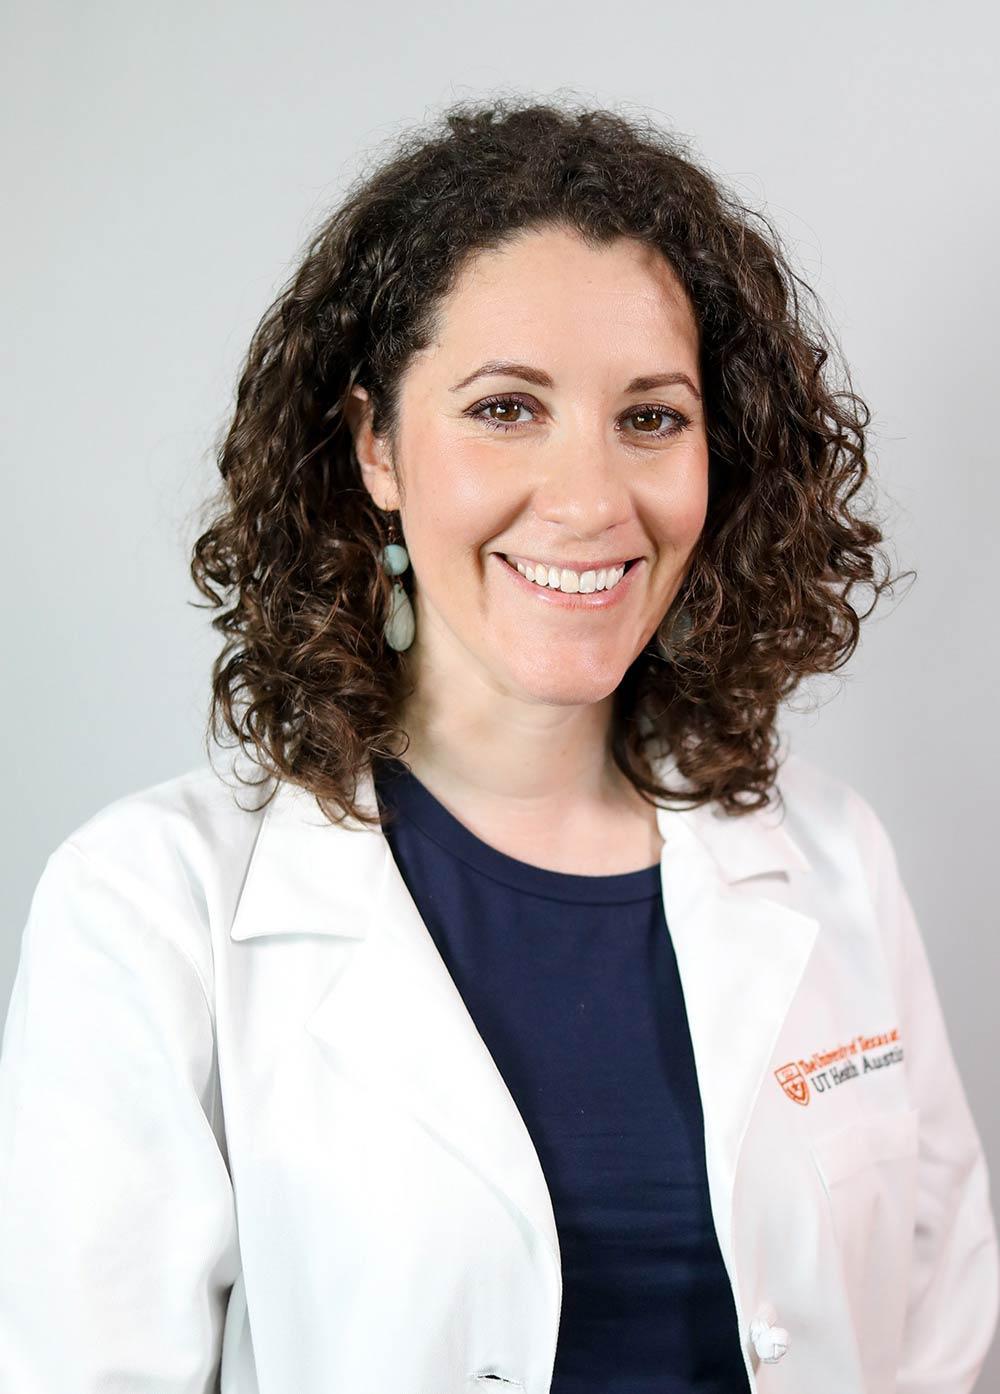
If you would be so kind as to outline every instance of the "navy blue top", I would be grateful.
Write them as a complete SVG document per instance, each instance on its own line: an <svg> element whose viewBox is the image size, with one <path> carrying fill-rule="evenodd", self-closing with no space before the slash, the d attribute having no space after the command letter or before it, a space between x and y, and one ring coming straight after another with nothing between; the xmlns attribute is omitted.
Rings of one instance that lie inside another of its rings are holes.
<svg viewBox="0 0 1000 1394"><path fill-rule="evenodd" d="M721 1257L710 1209L701 1105L680 980L662 903L659 865L621 874L589 876L542 869L503 853L473 835L398 759L373 764L378 803L397 811L384 830L402 877L527 1126L550 1190L562 1258L563 1300L551 1394L736 1394L748 1388L732 1291Z"/></svg>

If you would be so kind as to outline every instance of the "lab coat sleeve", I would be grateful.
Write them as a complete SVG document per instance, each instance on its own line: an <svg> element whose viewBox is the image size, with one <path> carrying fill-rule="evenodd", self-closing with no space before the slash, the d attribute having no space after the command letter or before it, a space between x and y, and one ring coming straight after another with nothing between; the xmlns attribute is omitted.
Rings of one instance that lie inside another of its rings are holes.
<svg viewBox="0 0 1000 1394"><path fill-rule="evenodd" d="M998 1243L985 1156L953 1053L920 927L899 870L896 854L884 826L869 806L864 805L864 855L880 923L899 988L901 1041L913 1104L919 1109L918 1194L905 1331L896 1394L970 1394L991 1345L999 1314Z"/></svg>
<svg viewBox="0 0 1000 1394"><path fill-rule="evenodd" d="M190 921L133 871L92 861L67 839L48 858L31 901L0 1050L0 1393L12 1394L204 1394L216 1386L226 1300L239 1268L233 1196L220 1138L212 1013Z"/></svg>

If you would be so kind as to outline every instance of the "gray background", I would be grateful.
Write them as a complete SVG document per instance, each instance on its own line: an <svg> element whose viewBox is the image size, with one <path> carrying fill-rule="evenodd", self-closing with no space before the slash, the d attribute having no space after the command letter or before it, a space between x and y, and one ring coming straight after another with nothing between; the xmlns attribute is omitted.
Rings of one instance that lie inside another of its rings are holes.
<svg viewBox="0 0 1000 1394"><path fill-rule="evenodd" d="M998 17L986 4L842 3L539 5L306 6L302 4L8 4L3 13L3 293L4 671L0 716L8 783L3 847L6 923L0 941L0 1001L6 1002L30 895L49 850L110 799L201 763L208 671L217 643L186 574L195 508L215 480L210 443L229 408L238 363L257 319L364 154L453 100L501 91L573 96L643 112L693 140L697 153L777 222L803 275L821 294L861 394L871 404L875 473L898 567L916 567L917 584L882 603L848 669L801 694L782 723L790 746L843 775L870 799L888 826L928 944L954 1047L1000 1194L1000 1124L995 1077L1000 940L995 903L997 753L990 706L999 678L992 559L1000 495L996 439L997 189ZM1000 1388L1000 1349L996 1344L977 1389Z"/></svg>

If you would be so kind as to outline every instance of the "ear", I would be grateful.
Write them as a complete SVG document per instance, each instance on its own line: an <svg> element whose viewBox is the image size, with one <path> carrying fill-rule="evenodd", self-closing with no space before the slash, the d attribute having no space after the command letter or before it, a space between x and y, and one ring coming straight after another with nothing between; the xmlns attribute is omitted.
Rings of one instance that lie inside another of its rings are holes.
<svg viewBox="0 0 1000 1394"><path fill-rule="evenodd" d="M391 511L399 507L399 495L387 441L373 433L371 425L371 400L365 388L355 385L351 390L344 408L344 414L352 433L355 451L363 482L376 505L381 509Z"/></svg>

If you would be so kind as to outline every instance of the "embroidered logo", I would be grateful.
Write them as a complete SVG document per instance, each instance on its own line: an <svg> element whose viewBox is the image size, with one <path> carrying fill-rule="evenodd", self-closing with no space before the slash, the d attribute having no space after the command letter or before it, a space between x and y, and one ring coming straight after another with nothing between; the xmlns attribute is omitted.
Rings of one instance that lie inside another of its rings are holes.
<svg viewBox="0 0 1000 1394"><path fill-rule="evenodd" d="M903 1059L903 1049L899 1041L899 1029L895 1027L888 1031L869 1036L860 1034L831 1050L814 1052L809 1058L787 1063L773 1072L787 1097L804 1106L810 1103L812 1093L823 1094L871 1072L897 1063Z"/></svg>
<svg viewBox="0 0 1000 1394"><path fill-rule="evenodd" d="M802 1105L808 1105L810 1098L809 1087L797 1064L790 1063L781 1067L775 1074L784 1091L793 1101Z"/></svg>

